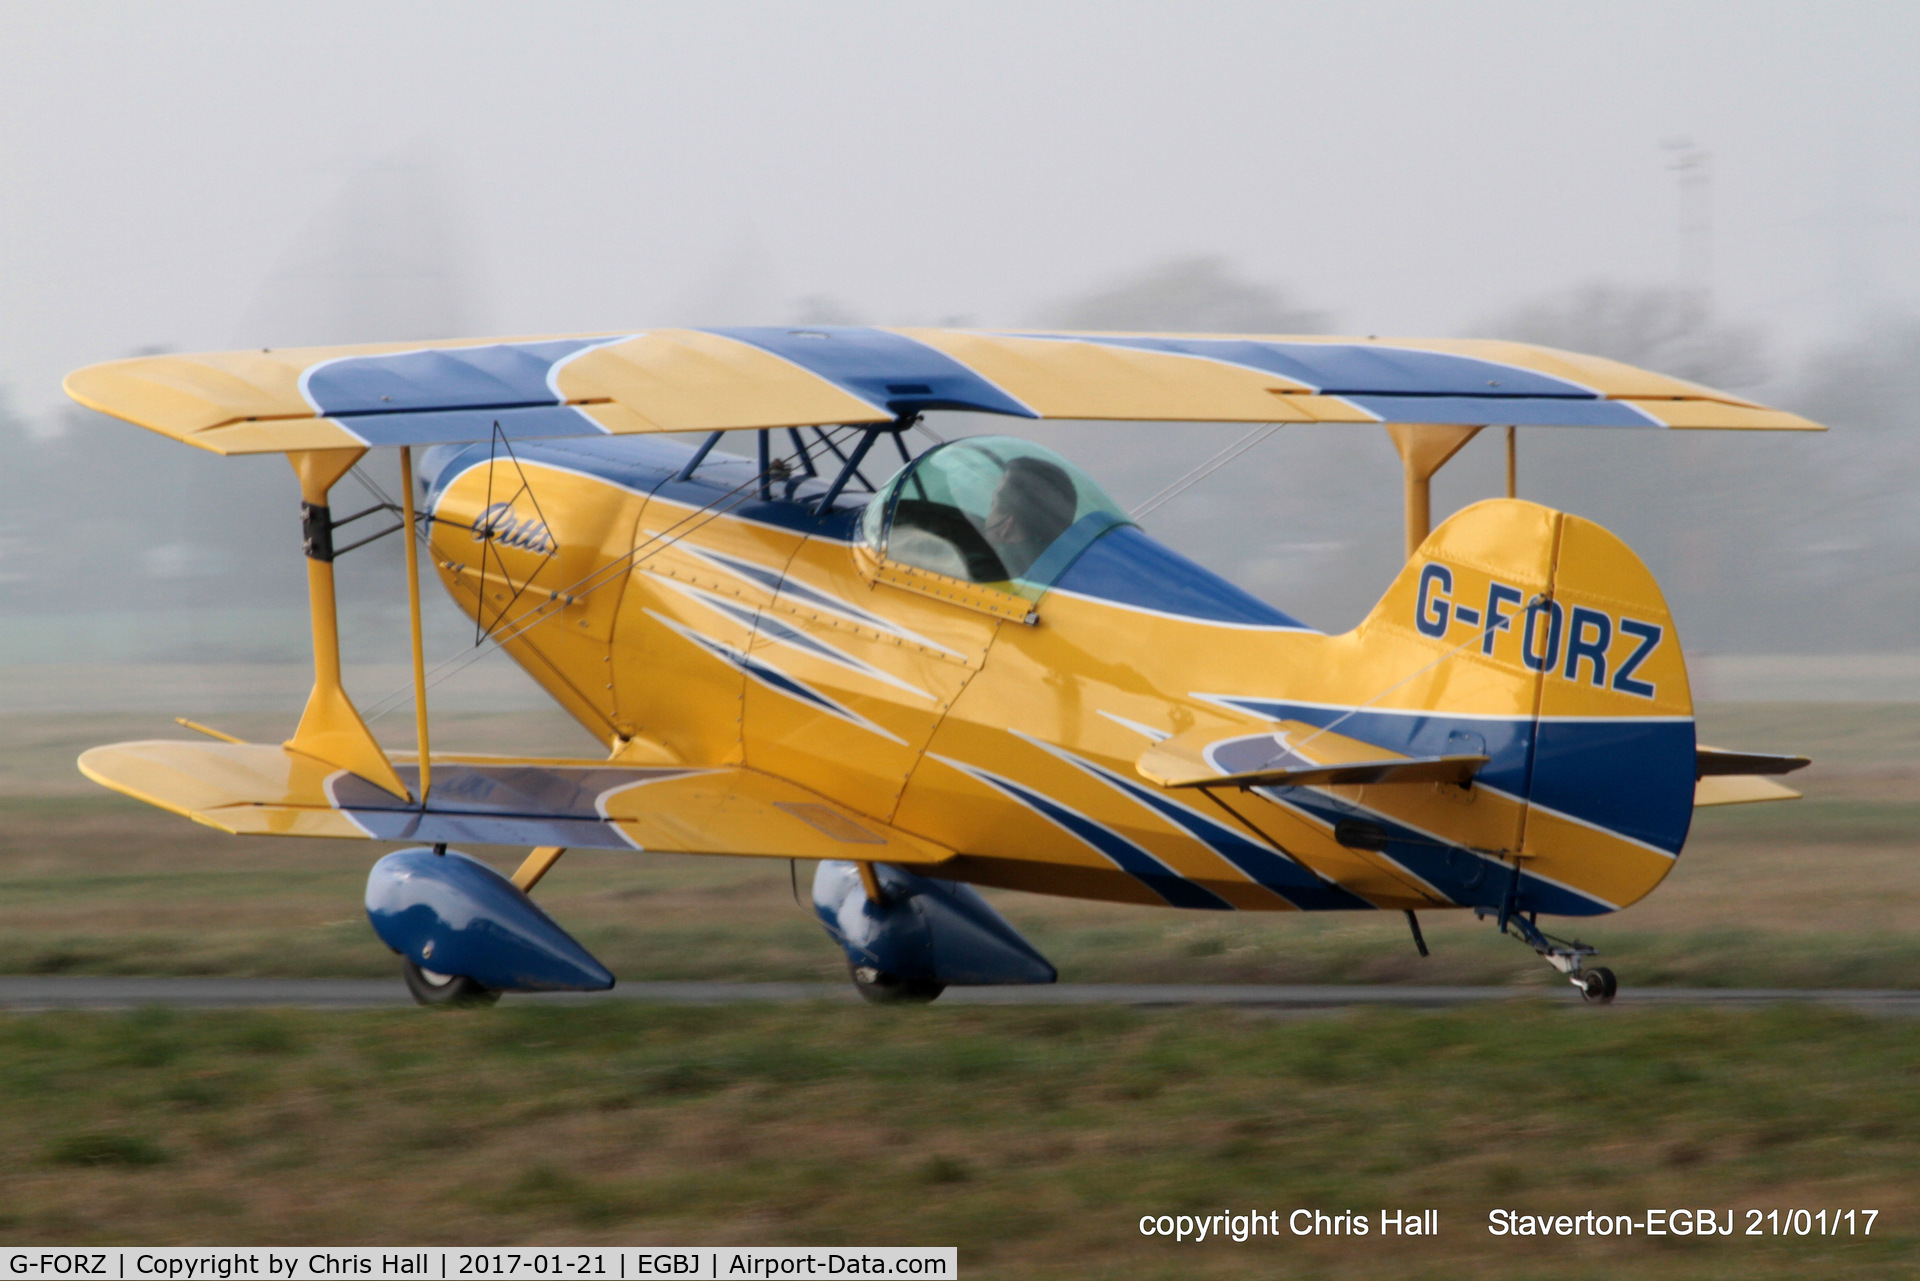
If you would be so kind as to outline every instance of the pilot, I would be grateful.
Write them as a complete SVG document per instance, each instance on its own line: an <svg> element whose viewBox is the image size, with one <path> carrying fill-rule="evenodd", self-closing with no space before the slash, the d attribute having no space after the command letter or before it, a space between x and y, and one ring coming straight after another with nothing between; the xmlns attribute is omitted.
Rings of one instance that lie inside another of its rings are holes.
<svg viewBox="0 0 1920 1281"><path fill-rule="evenodd" d="M1012 579L1022 577L1035 561L1073 524L1078 503L1077 489L1066 471L1054 463L1035 457L1016 457L1008 463L994 496L983 532Z"/></svg>

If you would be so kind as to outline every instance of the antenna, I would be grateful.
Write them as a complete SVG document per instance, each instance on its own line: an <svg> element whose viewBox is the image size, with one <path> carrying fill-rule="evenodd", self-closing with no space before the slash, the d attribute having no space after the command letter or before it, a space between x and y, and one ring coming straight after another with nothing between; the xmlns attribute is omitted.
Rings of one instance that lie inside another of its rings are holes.
<svg viewBox="0 0 1920 1281"><path fill-rule="evenodd" d="M1710 320L1713 309L1712 221L1712 192L1711 153L1696 146L1690 138L1670 138L1660 145L1673 158L1667 168L1678 176L1678 271L1680 286L1695 311L1696 324Z"/></svg>

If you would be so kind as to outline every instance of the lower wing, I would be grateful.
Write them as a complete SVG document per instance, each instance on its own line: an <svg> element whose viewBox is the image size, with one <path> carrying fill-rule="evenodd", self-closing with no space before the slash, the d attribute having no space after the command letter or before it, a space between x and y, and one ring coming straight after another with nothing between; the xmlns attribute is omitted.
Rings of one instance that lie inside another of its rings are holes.
<svg viewBox="0 0 1920 1281"><path fill-rule="evenodd" d="M742 767L641 766L562 759L472 755L434 756L426 805L402 800L347 772L278 745L157 740L97 747L79 757L81 772L106 787L229 833L354 838L416 843L469 843L930 864L951 858L953 851L836 806L816 793L776 777ZM417 795L418 765L397 754L395 769Z"/></svg>

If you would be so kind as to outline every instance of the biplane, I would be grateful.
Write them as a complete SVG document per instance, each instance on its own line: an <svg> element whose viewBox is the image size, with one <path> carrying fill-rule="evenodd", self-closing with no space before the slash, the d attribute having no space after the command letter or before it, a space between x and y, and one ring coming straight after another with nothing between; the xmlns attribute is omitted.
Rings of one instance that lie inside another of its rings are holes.
<svg viewBox="0 0 1920 1281"><path fill-rule="evenodd" d="M1820 430L1792 413L1603 359L1505 342L804 327L711 329L144 357L80 369L64 385L77 402L218 454L286 453L297 475L312 618L315 686L288 741L134 741L86 751L79 769L103 785L232 834L352 837L405 845L374 863L365 895L369 918L422 1003L486 1001L502 991L608 988L614 977L530 897L569 847L817 861L811 902L862 993L875 1000L931 1000L948 985L1050 983L1057 973L974 886L1195 911L1402 912L1424 956L1418 912L1469 909L1530 946L1594 1002L1611 1000L1617 982L1588 945L1546 932L1540 919L1595 917L1636 903L1674 868L1697 806L1792 798L1777 778L1806 760L1698 745L1683 650L1661 588L1631 549L1602 526L1515 496L1515 428ZM1078 465L1014 435L937 436L929 417L954 411L1035 420L1385 425L1404 463L1407 562L1354 630L1325 635L1154 540ZM403 494L386 506L405 535L417 743L410 753L379 745L341 683L333 562L359 543L331 493L369 449L398 449ZM607 749L593 760L436 753L431 749L418 565L424 557L458 607ZM1429 527L1429 480L1476 432L1506 427L1509 489ZM511 878L452 848L459 843L530 848Z"/></svg>

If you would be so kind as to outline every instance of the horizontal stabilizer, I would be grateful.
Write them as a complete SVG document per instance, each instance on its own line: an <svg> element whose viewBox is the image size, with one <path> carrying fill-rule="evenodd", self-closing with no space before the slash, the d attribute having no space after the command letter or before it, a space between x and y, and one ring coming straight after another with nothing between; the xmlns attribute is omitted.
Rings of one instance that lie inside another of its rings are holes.
<svg viewBox="0 0 1920 1281"><path fill-rule="evenodd" d="M278 745L160 740L93 748L79 757L82 773L105 786L229 833L357 838L400 842L552 846L791 858L875 860L920 865L944 862L953 851L835 806L814 792L767 774L739 767L647 766L564 759L469 755L434 756L426 807L399 799L363 779ZM405 754L395 754L395 768L410 789L418 791L418 766Z"/></svg>
<svg viewBox="0 0 1920 1281"><path fill-rule="evenodd" d="M1703 779L1716 776L1741 775L1778 775L1792 772L1811 764L1810 759L1804 756L1763 754L1730 751L1702 745L1696 748L1696 778Z"/></svg>
<svg viewBox="0 0 1920 1281"><path fill-rule="evenodd" d="M1302 786L1353 784L1468 782L1489 759L1486 755L1407 756L1298 721L1281 721L1273 728L1250 734L1242 727L1193 731L1154 744L1135 762L1140 775L1165 788L1201 787Z"/></svg>
<svg viewBox="0 0 1920 1281"><path fill-rule="evenodd" d="M1700 778L1696 784L1694 808L1713 806L1799 799L1802 794L1769 778L1751 774L1714 774Z"/></svg>

